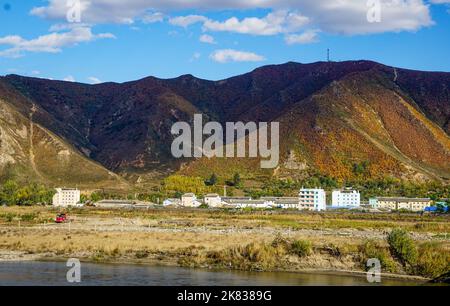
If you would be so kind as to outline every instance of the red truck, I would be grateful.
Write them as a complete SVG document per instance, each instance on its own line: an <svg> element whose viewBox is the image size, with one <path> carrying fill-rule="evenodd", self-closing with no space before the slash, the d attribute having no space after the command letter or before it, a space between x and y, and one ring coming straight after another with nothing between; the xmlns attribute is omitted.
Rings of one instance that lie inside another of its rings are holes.
<svg viewBox="0 0 450 306"><path fill-rule="evenodd" d="M63 223L67 222L68 218L67 220L67 215L64 213L57 215L55 221L57 223Z"/></svg>

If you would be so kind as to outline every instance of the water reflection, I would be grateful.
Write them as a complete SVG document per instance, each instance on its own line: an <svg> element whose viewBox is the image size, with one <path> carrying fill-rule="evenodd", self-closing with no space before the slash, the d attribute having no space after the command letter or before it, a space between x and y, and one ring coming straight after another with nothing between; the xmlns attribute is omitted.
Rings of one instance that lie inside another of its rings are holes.
<svg viewBox="0 0 450 306"><path fill-rule="evenodd" d="M100 264L82 263L81 277L82 281L81 285L113 285L136 286L244 286L297 286L301 285L312 286L318 285L323 286L344 286L369 285L364 277L357 276L303 273L268 272L261 273L253 272L219 271L210 271L169 267L134 265ZM2 262L0 266L0 285L30 285L34 286L73 285L66 281L66 274L69 268L62 262ZM411 281L384 279L380 285L418 285L422 283Z"/></svg>

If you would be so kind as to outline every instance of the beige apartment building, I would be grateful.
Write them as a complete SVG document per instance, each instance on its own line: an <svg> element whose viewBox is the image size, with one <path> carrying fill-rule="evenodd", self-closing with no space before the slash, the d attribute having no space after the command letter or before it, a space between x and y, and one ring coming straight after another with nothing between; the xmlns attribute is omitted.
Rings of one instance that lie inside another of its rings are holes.
<svg viewBox="0 0 450 306"><path fill-rule="evenodd" d="M186 207L197 207L201 206L201 204L197 199L196 195L193 193L187 193L181 196L181 206Z"/></svg>
<svg viewBox="0 0 450 306"><path fill-rule="evenodd" d="M375 202L372 200L376 207L373 208L378 208L394 210L405 210L416 211L416 212L420 211L424 211L426 207L431 207L432 203L431 199L427 198L416 198L394 197L378 197Z"/></svg>

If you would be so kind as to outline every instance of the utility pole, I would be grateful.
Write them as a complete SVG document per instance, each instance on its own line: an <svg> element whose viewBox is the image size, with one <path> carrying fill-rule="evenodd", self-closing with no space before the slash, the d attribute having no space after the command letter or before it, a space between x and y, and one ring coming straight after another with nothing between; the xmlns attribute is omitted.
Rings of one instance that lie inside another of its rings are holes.
<svg viewBox="0 0 450 306"><path fill-rule="evenodd" d="M328 47L327 52L327 62L331 62L330 57L330 50Z"/></svg>

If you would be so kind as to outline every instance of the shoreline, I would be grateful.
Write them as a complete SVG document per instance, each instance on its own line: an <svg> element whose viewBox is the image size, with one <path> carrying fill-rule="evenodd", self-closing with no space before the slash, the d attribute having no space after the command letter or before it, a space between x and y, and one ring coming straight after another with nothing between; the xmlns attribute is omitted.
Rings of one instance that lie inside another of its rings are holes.
<svg viewBox="0 0 450 306"><path fill-rule="evenodd" d="M212 272L241 272L264 273L281 273L304 274L333 275L331 276L348 276L362 278L366 277L366 272L362 271L334 269L308 268L310 269L285 269L263 270L258 271L254 270L232 269L227 269L216 267L188 267L178 264L176 259L171 259L167 258L163 259L132 260L128 258L109 259L103 260L95 260L88 257L86 258L79 258L81 263L108 265L152 266L155 267L169 267L207 271ZM64 262L71 257L59 256L52 254L27 254L26 252L8 251L14 254L9 254L9 258L5 259L5 251L0 249L0 263L40 262ZM381 272L381 277L384 279L411 281L417 281L425 284L430 282L432 279L419 276L402 274L386 273Z"/></svg>

